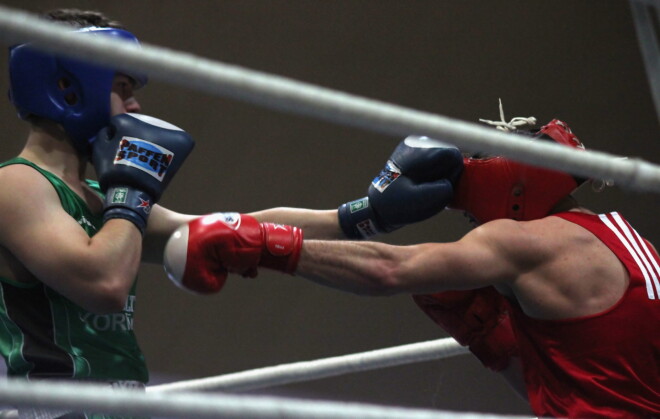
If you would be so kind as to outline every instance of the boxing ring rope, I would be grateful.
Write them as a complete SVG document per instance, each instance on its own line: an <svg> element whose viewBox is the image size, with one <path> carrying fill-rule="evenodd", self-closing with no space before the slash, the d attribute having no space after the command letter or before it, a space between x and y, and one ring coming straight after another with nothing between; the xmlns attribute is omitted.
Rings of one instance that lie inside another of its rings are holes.
<svg viewBox="0 0 660 419"><path fill-rule="evenodd" d="M419 362L441 359L468 353L468 349L461 346L452 338L434 340L359 353L316 360L261 368L218 376L177 382L147 387L148 392L196 391L215 390L230 391L241 391L258 389L297 382L330 377L348 373L352 373Z"/></svg>
<svg viewBox="0 0 660 419"><path fill-rule="evenodd" d="M23 406L94 412L119 415L123 414L175 418L242 418L350 419L360 418L369 419L426 419L459 418L482 419L521 418L521 416L502 416L471 413L463 414L426 409L405 408L361 403L329 402L318 400L305 400L267 396L246 396L219 394L189 393L168 393L156 392L144 393L126 389L113 389L96 385L65 382L27 382L23 380L0 380L0 400Z"/></svg>
<svg viewBox="0 0 660 419"><path fill-rule="evenodd" d="M425 135L453 144L464 151L506 155L512 159L547 168L565 171L579 176L613 181L621 187L643 191L660 192L660 167L639 159L622 159L607 153L594 151L580 152L548 142L522 140L521 136L505 133L478 125L362 97L218 62L192 55L146 44L140 48L106 37L82 37L71 34L71 28L57 23L45 22L28 13L0 6L0 38L7 44L35 41L40 47L63 54L135 71L140 71L164 81L282 111L308 116L390 135L405 136L412 134Z"/></svg>
<svg viewBox="0 0 660 419"><path fill-rule="evenodd" d="M460 346L452 337L430 341L305 362L300 362L200 379L177 382L148 387L146 396L133 390L110 390L105 386L76 383L26 382L22 380L12 380L0 381L0 402L35 407L70 409L74 408L115 413L158 415L166 413L168 417L233 417L342 418L351 416L381 418L408 417L412 418L467 417L483 418L488 416L470 414L466 416L437 411L414 410L359 404L354 404L346 411L346 403L307 402L284 398L249 397L237 398L215 393L211 397L215 402L210 404L203 394L193 392L214 390L233 391L253 390L285 384L419 362L442 359L467 353L469 349ZM152 393L165 396L151 397Z"/></svg>

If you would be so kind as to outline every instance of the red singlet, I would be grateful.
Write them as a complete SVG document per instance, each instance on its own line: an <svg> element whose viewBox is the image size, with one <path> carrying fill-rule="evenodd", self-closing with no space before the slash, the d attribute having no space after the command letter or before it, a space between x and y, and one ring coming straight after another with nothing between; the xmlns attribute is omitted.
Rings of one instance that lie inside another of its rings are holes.
<svg viewBox="0 0 660 419"><path fill-rule="evenodd" d="M517 307L512 308L512 318L519 343L530 404L535 414L541 417L604 418L660 418L660 257L618 213L595 215L571 212L566 212L555 215L585 228L601 240L621 261L629 273L630 281L625 294L614 306L600 313L579 318L560 320L539 320L528 317Z"/></svg>

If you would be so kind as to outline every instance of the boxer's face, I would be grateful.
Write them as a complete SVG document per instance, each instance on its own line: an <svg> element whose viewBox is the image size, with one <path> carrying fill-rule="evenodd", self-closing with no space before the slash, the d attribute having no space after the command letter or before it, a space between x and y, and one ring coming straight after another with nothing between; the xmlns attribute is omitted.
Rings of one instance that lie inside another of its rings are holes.
<svg viewBox="0 0 660 419"><path fill-rule="evenodd" d="M111 116L113 116L125 113L140 113L142 108L134 96L135 82L130 77L118 73L114 79L112 88L110 101Z"/></svg>

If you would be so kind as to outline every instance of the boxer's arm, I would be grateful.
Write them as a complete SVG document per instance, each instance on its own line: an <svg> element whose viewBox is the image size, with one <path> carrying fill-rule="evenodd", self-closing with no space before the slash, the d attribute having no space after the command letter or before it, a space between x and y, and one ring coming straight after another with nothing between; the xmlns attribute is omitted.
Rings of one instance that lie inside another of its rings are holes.
<svg viewBox="0 0 660 419"><path fill-rule="evenodd" d="M424 294L452 290L463 290L480 288L492 285L511 285L522 273L535 269L547 260L548 254L542 250L543 242L527 232L517 222L509 220L498 220L475 229L459 241L451 243L429 243L407 246L394 246L375 242L317 241L305 240L296 274L331 287L363 295L390 295L400 293Z"/></svg>
<svg viewBox="0 0 660 419"><path fill-rule="evenodd" d="M298 208L279 207L248 213L259 221L296 226L305 231L306 237L329 240L344 238L338 222L336 209L328 210L318 210ZM176 212L159 205L155 205L152 210L143 247L143 262L158 264L163 264L163 252L168 239L177 228L199 217L200 215L185 214Z"/></svg>
<svg viewBox="0 0 660 419"><path fill-rule="evenodd" d="M297 208L280 207L251 213L247 214L252 216L261 222L267 222L295 226L301 229L305 232L305 237L309 239L321 239L323 240L346 239L339 225L337 213L337 209L325 210L317 210Z"/></svg>
<svg viewBox="0 0 660 419"><path fill-rule="evenodd" d="M504 285L514 281L523 271L531 269L544 258L534 248L534 238L525 239L525 231L516 231L516 223L507 219L481 226L455 243L430 243L408 246L394 246L376 242L329 241L313 240L295 241L300 246L288 253L296 256L294 264L287 264L286 271L330 287L363 295L390 295L400 293L424 294L450 290L463 290L481 288L490 285ZM218 213L207 219L190 223L190 236L185 231L188 226L181 226L185 233L175 232L168 241L165 253L169 255L169 268L165 260L166 270L180 273L175 276L175 282L188 275L191 259L197 264L208 263L210 267L219 272L239 273L245 276L256 276L257 266L274 269L272 265L263 263L264 259L253 258L254 249L263 249L264 239L253 238L256 228L247 228L252 224L260 225L253 217L227 214L229 221L221 222L225 215ZM279 226L284 230L291 230L290 226ZM194 266L196 270L205 270L203 266Z"/></svg>
<svg viewBox="0 0 660 419"><path fill-rule="evenodd" d="M163 260L163 252L167 241L171 235L178 227L187 223L198 217L198 215L185 214L173 211L160 205L154 205L151 213L149 222L143 242L142 261L147 263L162 264Z"/></svg>
<svg viewBox="0 0 660 419"><path fill-rule="evenodd" d="M174 130L145 121L143 116L124 114L112 117L110 125L99 132L93 145L93 162L102 191L106 194L102 226L91 238L75 219L63 209L60 198L50 182L35 169L24 165L12 165L1 170L0 189L0 245L18 261L23 269L13 279L26 283L42 282L89 311L101 313L121 311L137 274L141 257L142 233L147 223L148 209L152 199L157 200L189 151L190 139L181 129ZM122 154L122 145L132 141L158 148L166 145L176 159L167 167L161 168L162 181L154 182L152 175L136 168L132 158Z"/></svg>
<svg viewBox="0 0 660 419"><path fill-rule="evenodd" d="M41 281L88 311L100 313L120 311L124 307L126 297L138 271L142 238L139 232L129 220L115 219L107 221L91 239L80 226L76 220L63 210L60 199L50 183L37 171L25 165L11 165L0 170L0 184L4 185L0 190L0 245L12 254L29 273L29 277L13 277L16 281L28 282ZM17 191L30 191L17 195Z"/></svg>
<svg viewBox="0 0 660 419"><path fill-rule="evenodd" d="M359 232L371 231L375 234L389 232L408 224L421 221L441 211L449 201L453 192L453 184L461 171L463 160L457 149L443 145L425 137L410 136L402 141L393 152L384 169L376 178L368 191L368 197L342 205L337 209L321 210L281 207L246 213L261 222L291 225L303 230L308 239L334 240L339 239L360 239L370 236ZM145 261L161 264L164 247L169 237L179 226L192 220L195 216L181 214L161 208L155 208L151 218L156 219L149 224L145 245ZM362 225L374 226L375 230Z"/></svg>

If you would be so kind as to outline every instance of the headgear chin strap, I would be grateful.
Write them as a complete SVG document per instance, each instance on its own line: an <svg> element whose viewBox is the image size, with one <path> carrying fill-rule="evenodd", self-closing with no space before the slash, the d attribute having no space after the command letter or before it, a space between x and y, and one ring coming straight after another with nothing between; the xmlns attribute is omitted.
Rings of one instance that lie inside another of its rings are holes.
<svg viewBox="0 0 660 419"><path fill-rule="evenodd" d="M25 119L33 115L58 122L72 140L77 150L84 155L89 155L91 140L99 130L107 125L110 119L110 96L117 69L62 56L39 50L28 44L23 44L11 48L9 60L10 80L10 99L17 109L20 118ZM139 45L139 40L132 34L124 29L89 27L74 32L86 36L109 36L125 40ZM147 83L146 75L126 74L135 81L137 89Z"/></svg>
<svg viewBox="0 0 660 419"><path fill-rule="evenodd" d="M524 164L499 156L484 158L464 158L464 169L456 187L454 198L449 208L466 211L481 224L497 219L505 218L524 221L542 218L548 215L555 206L581 184L584 180L575 178L569 174ZM584 146L564 122L554 119L534 134L535 138L550 139L560 144L584 150Z"/></svg>

